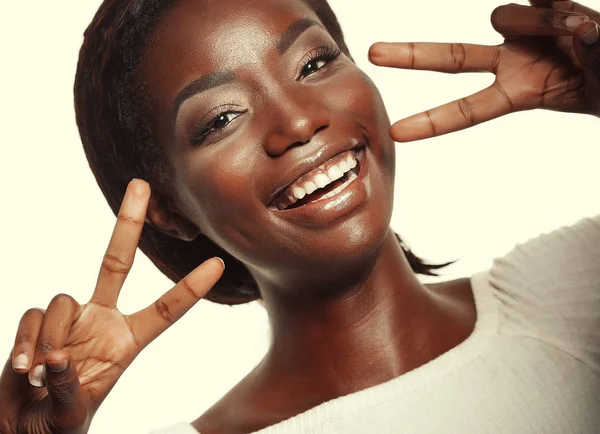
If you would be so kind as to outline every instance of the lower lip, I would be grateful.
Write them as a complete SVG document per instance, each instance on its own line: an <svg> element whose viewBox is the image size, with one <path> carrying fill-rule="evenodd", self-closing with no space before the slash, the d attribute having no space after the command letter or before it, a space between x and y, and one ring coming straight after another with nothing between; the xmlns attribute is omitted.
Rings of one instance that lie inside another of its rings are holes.
<svg viewBox="0 0 600 434"><path fill-rule="evenodd" d="M349 214L367 201L368 193L365 182L368 175L367 162L367 155L366 148L364 148L359 159L359 170L358 177L345 187L344 190L329 198L310 203L300 207L284 210L275 210L271 211L278 217L301 226L312 227L320 227L324 225L330 224L343 217Z"/></svg>

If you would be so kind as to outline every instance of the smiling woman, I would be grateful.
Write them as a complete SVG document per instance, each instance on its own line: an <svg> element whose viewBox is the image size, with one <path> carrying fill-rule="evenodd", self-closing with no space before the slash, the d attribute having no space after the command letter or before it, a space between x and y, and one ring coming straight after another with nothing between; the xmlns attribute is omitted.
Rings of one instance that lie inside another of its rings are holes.
<svg viewBox="0 0 600 434"><path fill-rule="evenodd" d="M166 429L167 433L366 433L595 432L600 423L600 265L600 217L588 218L520 245L485 270L458 279L429 284L417 278L445 267L424 263L391 231L397 141L411 141L452 133L513 112L538 108L600 116L599 12L568 1L499 6L492 14L493 27L507 37L501 45L426 43L374 44L369 51L370 61L380 66L454 73L488 71L496 76L492 84L480 92L392 124L377 86L352 58L335 15L325 0L245 0L222 2L207 0L104 0L86 32L75 79L75 108L80 134L91 169L117 220L89 303L81 304L65 293L54 297L46 309L29 309L20 320L12 353L0 379L0 428L3 433L85 433L113 386L141 352L203 297L220 304L239 304L260 300L268 316L271 337L265 356L218 401L204 407L195 422ZM117 300L138 246L175 285L147 307L128 316L117 309ZM188 362L179 351L169 359L170 368L203 369L202 362Z"/></svg>

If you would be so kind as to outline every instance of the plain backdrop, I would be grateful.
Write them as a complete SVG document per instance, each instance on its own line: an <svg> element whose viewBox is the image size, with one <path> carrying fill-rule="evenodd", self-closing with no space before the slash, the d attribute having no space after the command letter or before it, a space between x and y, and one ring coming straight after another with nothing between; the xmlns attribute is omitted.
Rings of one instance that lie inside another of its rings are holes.
<svg viewBox="0 0 600 434"><path fill-rule="evenodd" d="M83 303L88 300L115 220L92 176L83 153L74 118L72 88L78 52L84 30L101 2L97 0L3 1L0 7L0 95L2 156L0 162L2 300L0 304L0 348L8 355L20 316L30 307L44 307L56 293L67 292ZM600 212L600 160L599 119L588 116L538 111L510 115L451 135L397 146L396 202L392 225L418 254L433 261L461 260L445 272L443 279L466 276L484 268L518 242ZM90 433L142 433L180 420L194 420L235 384L261 359L268 345L269 330L265 312L257 303L231 308L203 301L143 352L123 376L97 414ZM475 92L493 83L492 74L453 75L377 68L367 62L367 48L375 41L429 41L498 44L503 40L489 25L489 13L500 4L493 0L440 1L330 0L340 19L355 61L373 78L383 95L392 121ZM140 252L123 291L119 306L126 313L147 306L172 285ZM587 4L599 10L600 0L590 0Z"/></svg>

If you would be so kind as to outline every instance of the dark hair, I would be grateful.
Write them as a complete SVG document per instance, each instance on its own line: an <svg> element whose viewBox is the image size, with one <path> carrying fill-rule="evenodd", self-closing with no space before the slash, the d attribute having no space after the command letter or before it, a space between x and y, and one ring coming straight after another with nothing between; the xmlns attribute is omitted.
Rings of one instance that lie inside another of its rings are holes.
<svg viewBox="0 0 600 434"><path fill-rule="evenodd" d="M164 13L175 4L175 0L105 0L85 33L79 59L74 88L76 119L84 149L92 171L113 212L117 214L128 183L133 178L145 179L159 197L169 197L170 171L165 157L156 142L148 112L149 102L148 93L140 76L144 54L155 27ZM258 287L245 266L202 235L192 242L186 242L171 237L146 224L140 242L140 248L165 275L176 283L203 261L213 256L221 256L227 264L225 274L205 298L223 304L239 304L260 298ZM312 8L343 52L349 55L339 23L326 0L303 0ZM402 242L402 247L413 270L418 274L431 275L447 264L435 265L425 263L415 255Z"/></svg>

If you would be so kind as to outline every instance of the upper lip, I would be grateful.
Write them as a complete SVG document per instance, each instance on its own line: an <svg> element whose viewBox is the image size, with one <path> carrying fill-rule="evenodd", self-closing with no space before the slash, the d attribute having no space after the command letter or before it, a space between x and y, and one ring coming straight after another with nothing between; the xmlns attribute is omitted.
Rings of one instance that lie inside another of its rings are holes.
<svg viewBox="0 0 600 434"><path fill-rule="evenodd" d="M272 192L267 201L267 205L271 203L275 198L295 181L299 178L320 166L330 159L344 152L365 146L365 143L358 139L354 138L350 138L343 141L324 145L319 147L315 153L301 158L300 161L293 165L284 169L277 183L278 187Z"/></svg>

